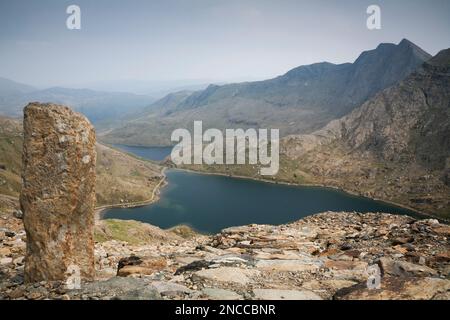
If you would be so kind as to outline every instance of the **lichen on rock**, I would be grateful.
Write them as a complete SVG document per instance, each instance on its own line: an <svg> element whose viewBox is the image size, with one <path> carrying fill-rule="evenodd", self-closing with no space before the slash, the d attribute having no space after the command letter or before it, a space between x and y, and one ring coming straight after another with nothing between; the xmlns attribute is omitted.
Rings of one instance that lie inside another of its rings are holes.
<svg viewBox="0 0 450 320"><path fill-rule="evenodd" d="M95 171L96 155L95 144L96 140L94 128L84 116L74 112L68 107L52 104L31 103L24 108L24 132L22 186L20 200L21 208L24 214L24 225L27 235L27 247L24 276L26 282L36 282L44 280L65 280L68 276L67 271L70 266L74 266L80 270L81 279L90 279L94 278L94 244L93 237L96 175Z"/></svg>

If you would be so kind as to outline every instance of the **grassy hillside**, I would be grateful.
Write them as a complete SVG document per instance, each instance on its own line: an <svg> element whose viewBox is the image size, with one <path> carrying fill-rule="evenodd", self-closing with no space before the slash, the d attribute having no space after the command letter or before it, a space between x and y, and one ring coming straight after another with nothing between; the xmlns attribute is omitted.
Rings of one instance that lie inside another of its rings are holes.
<svg viewBox="0 0 450 320"><path fill-rule="evenodd" d="M22 141L23 140L21 123L13 119L0 117L0 193L17 197L19 193L21 181L20 177L21 165Z"/></svg>
<svg viewBox="0 0 450 320"><path fill-rule="evenodd" d="M117 204L124 204L134 202L146 201L152 198L154 190L162 178L161 167L152 163L138 159L106 146L97 144L97 184L96 188L97 196L97 206ZM0 194L18 197L20 193L21 181L21 167L22 143L23 139L22 132L22 126L20 122L13 119L0 117Z"/></svg>
<svg viewBox="0 0 450 320"><path fill-rule="evenodd" d="M97 183L96 187L97 199L97 206L116 204L122 204L152 200L154 190L163 177L161 172L162 168L159 166L150 162L141 160L119 151L97 143Z"/></svg>
<svg viewBox="0 0 450 320"><path fill-rule="evenodd" d="M126 220L109 219L98 221L95 228L95 241L100 242L111 240L123 241L133 245L141 245L165 242L176 240L181 240L182 238L173 232L169 231L165 231L149 224L131 220Z"/></svg>

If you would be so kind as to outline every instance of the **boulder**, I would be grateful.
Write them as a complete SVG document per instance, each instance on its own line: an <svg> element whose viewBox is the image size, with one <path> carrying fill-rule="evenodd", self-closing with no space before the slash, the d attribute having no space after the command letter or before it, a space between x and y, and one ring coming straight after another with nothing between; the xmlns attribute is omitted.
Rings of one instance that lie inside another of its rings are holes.
<svg viewBox="0 0 450 320"><path fill-rule="evenodd" d="M93 239L95 192L95 171L96 157L95 144L96 140L94 128L85 117L64 106L49 104L30 103L24 110L24 128L22 186L20 201L24 224L27 235L27 250L24 273L26 282L36 282L44 280L64 280L73 274L67 271L79 273L80 277L88 280L94 278L94 244Z"/></svg>
<svg viewBox="0 0 450 320"><path fill-rule="evenodd" d="M317 270L321 267L323 263L321 260L311 259L301 259L297 260L260 260L256 263L256 267L261 270L265 271L282 272L298 272L313 271Z"/></svg>
<svg viewBox="0 0 450 320"><path fill-rule="evenodd" d="M404 261L398 261L385 257L379 259L379 263L381 270L385 275L398 276L423 276L421 277L429 276L433 276L437 275L437 271L428 267L423 265L419 265Z"/></svg>
<svg viewBox="0 0 450 320"><path fill-rule="evenodd" d="M149 257L141 258L134 256L132 256L127 258L121 259L118 264L117 276L124 277L132 275L151 275L154 273L163 269L168 265L165 259L161 257Z"/></svg>

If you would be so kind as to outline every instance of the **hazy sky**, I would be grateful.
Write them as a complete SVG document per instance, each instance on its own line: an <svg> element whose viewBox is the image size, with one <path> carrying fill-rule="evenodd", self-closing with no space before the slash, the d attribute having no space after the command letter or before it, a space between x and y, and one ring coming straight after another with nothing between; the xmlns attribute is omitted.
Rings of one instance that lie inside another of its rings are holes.
<svg viewBox="0 0 450 320"><path fill-rule="evenodd" d="M441 49L450 47L450 0L326 0L322 1L280 0L107 0L0 0L0 75L14 80L40 86L87 84L102 81L134 79L140 80L210 79L221 81L264 79L282 74L296 66L323 61L338 63L354 61L361 51L375 48L381 42L397 42L406 37L431 54L435 54ZM366 27L366 10L369 4L379 4L382 11L382 30L369 31ZM81 7L81 30L67 30L66 25L66 7L74 3Z"/></svg>

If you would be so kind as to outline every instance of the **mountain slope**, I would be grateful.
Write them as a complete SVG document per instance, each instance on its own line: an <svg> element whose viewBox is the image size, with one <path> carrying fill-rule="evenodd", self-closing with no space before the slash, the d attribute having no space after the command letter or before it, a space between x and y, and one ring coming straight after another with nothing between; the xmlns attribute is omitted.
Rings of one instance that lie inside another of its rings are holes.
<svg viewBox="0 0 450 320"><path fill-rule="evenodd" d="M310 135L286 137L282 144L287 157L295 162L300 170L306 172L315 181L342 187L371 196L396 201L426 211L436 213L449 217L450 213L450 48L441 52L416 72L397 85L383 91L343 118L332 122L323 129Z"/></svg>
<svg viewBox="0 0 450 320"><path fill-rule="evenodd" d="M110 132L102 138L106 141L134 145L153 145L170 144L170 134L174 129L182 127L191 127L194 120L204 120L204 127L225 128L237 128L260 127L279 128L282 135L308 133L323 127L327 123L348 113L378 92L403 79L431 56L407 40L403 40L398 45L390 44L381 44L376 49L362 53L355 62L337 65L325 62L296 68L281 76L270 80L226 85L221 86L211 85L205 90L195 92L179 101L176 105L162 106L160 102L155 103L145 114L141 114L125 125Z"/></svg>
<svg viewBox="0 0 450 320"><path fill-rule="evenodd" d="M450 49L441 52L427 63L398 84L382 91L347 115L331 122L323 128L310 134L290 135L280 140L280 169L277 175L265 179L296 184L316 184L336 187L357 194L401 204L437 216L450 220ZM193 166L186 167L196 170L238 176L245 176L260 179L257 167L248 165L238 166Z"/></svg>
<svg viewBox="0 0 450 320"><path fill-rule="evenodd" d="M155 164L146 161L142 161L119 151L97 143L97 174L96 193L98 206L117 204L124 204L133 202L148 201L153 198L153 191L159 183L162 178L161 167ZM22 132L22 125L19 121L8 118L0 117L0 195L6 195L14 197L18 197L21 188L22 146L23 137Z"/></svg>

